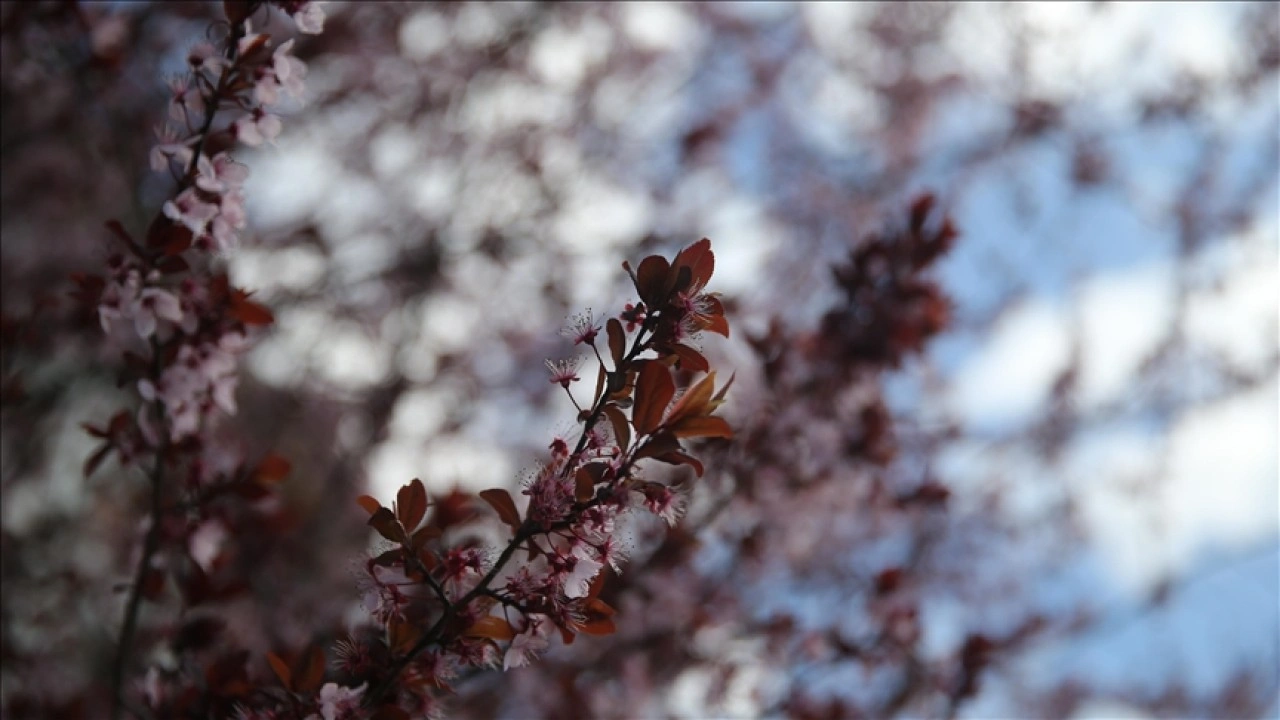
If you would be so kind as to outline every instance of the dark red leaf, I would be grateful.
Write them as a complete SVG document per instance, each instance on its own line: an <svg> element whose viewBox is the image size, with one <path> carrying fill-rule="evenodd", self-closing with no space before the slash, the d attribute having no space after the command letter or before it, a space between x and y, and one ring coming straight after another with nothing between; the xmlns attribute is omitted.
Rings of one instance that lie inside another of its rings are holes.
<svg viewBox="0 0 1280 720"><path fill-rule="evenodd" d="M703 476L704 468L701 462L683 452L677 451L665 453L654 457L658 461L674 465L688 465L693 468L698 477Z"/></svg>
<svg viewBox="0 0 1280 720"><path fill-rule="evenodd" d="M363 495L357 498L357 503L371 515L375 514L382 506L376 499L368 495Z"/></svg>
<svg viewBox="0 0 1280 720"><path fill-rule="evenodd" d="M406 539L405 532L390 509L384 507L379 509L369 518L368 525L376 530L381 535L392 542L403 543Z"/></svg>
<svg viewBox="0 0 1280 720"><path fill-rule="evenodd" d="M490 489L480 492L479 496L487 502L497 513L500 519L514 530L520 528L521 520L518 511L508 491L504 489Z"/></svg>
<svg viewBox="0 0 1280 720"><path fill-rule="evenodd" d="M677 344L671 347L671 352L676 356L678 365L681 369L693 372L707 372L710 368L709 363L703 355L694 349L682 344Z"/></svg>
<svg viewBox="0 0 1280 720"><path fill-rule="evenodd" d="M719 437L729 439L733 438L733 430L723 418L712 416L690 416L671 426L671 430L677 438Z"/></svg>
<svg viewBox="0 0 1280 720"><path fill-rule="evenodd" d="M296 681L296 691L304 693L309 693L317 691L323 682L325 670L325 654L319 646L312 646L306 656L304 661L300 666Z"/></svg>
<svg viewBox="0 0 1280 720"><path fill-rule="evenodd" d="M642 301L651 307L658 308L664 306L669 295L669 286L668 277L670 273L670 266L667 260L661 256L653 255L647 257L640 263L636 276L637 291Z"/></svg>
<svg viewBox="0 0 1280 720"><path fill-rule="evenodd" d="M630 445L630 424L621 410L616 404L609 404L605 406L603 411L610 422L614 432L615 439L619 447L624 451L628 449Z"/></svg>
<svg viewBox="0 0 1280 720"><path fill-rule="evenodd" d="M283 457L274 453L267 456L259 465L255 473L255 478L258 482L267 483L275 483L287 477L291 470L291 463Z"/></svg>
<svg viewBox="0 0 1280 720"><path fill-rule="evenodd" d="M700 288L705 287L714 272L714 254L711 249L710 239L704 238L681 250L677 255L672 265L678 268L687 266L690 270L690 276L689 285L684 287L677 285L677 289L683 291L689 287Z"/></svg>
<svg viewBox="0 0 1280 720"><path fill-rule="evenodd" d="M616 318L610 318L606 324L606 330L608 337L608 342L615 371L619 368L624 358L626 338L621 322Z"/></svg>
<svg viewBox="0 0 1280 720"><path fill-rule="evenodd" d="M267 660L274 673L284 687L289 690L292 690L292 673L287 663L273 652L267 652Z"/></svg>
<svg viewBox="0 0 1280 720"><path fill-rule="evenodd" d="M425 516L428 506L428 500L426 491L420 479L416 478L400 489L397 495L397 503L396 510L399 520L406 530L411 530L417 527Z"/></svg>
<svg viewBox="0 0 1280 720"><path fill-rule="evenodd" d="M113 444L105 444L93 453L85 462L83 468L83 474L86 479L90 477L107 457L114 448Z"/></svg>
<svg viewBox="0 0 1280 720"><path fill-rule="evenodd" d="M247 299L247 294L237 289L231 296L231 306L230 310L233 317L246 325L267 325L274 322L274 317L270 310L264 306Z"/></svg>
<svg viewBox="0 0 1280 720"><path fill-rule="evenodd" d="M665 430L656 434L639 448L635 455L635 460L654 457L682 449L678 441L673 434Z"/></svg>
<svg viewBox="0 0 1280 720"><path fill-rule="evenodd" d="M428 542L434 539L441 537L442 533L440 529L432 525L427 525L414 532L411 538L411 544L414 549L420 549Z"/></svg>
<svg viewBox="0 0 1280 720"><path fill-rule="evenodd" d="M477 637L503 641L511 640L515 635L514 629L505 619L494 616L485 616L472 624L463 634L468 637Z"/></svg>

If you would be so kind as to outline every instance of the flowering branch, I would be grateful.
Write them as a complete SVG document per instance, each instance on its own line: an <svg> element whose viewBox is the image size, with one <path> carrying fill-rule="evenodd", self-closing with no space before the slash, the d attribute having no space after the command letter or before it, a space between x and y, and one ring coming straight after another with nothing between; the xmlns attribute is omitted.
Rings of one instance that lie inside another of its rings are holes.
<svg viewBox="0 0 1280 720"><path fill-rule="evenodd" d="M234 413L237 356L247 345L248 328L272 323L271 311L249 300L249 293L231 286L225 273L216 270L214 251L231 249L246 224L242 186L249 172L227 153L238 142L256 146L279 135L280 121L266 109L278 101L280 89L300 100L306 67L290 54L292 39L270 53L270 36L252 33L251 17L267 8L267 2L224 2L229 31L220 49L206 42L195 45L188 56L188 75L171 83L170 119L182 125L161 128L150 158L152 170L172 172L175 164L182 168L174 192L139 243L114 219L106 225L125 250L109 257L107 276L75 274L76 298L97 313L104 332L125 350L126 369L121 383L132 383L143 401L136 411L122 410L104 427L86 425L86 431L104 442L84 464L87 476L113 453L124 467L151 457L149 524L125 609L112 678L112 719L118 718L125 706L125 682L142 600L159 601L164 589L164 573L154 561L165 541L193 542L190 536L176 537L164 528L167 514L177 509L198 511L222 489L262 494L267 484L289 472L283 459L270 458L253 473L242 467L230 477L210 474L201 456L211 441L202 434L217 409ZM273 2L295 20L300 32L319 33L324 12L309 2ZM193 501L166 507L170 471L186 467ZM221 131L214 128L228 109L241 115ZM208 592L192 590L188 582L188 603L199 603ZM192 567L192 578L204 571Z"/></svg>
<svg viewBox="0 0 1280 720"><path fill-rule="evenodd" d="M712 414L722 404L728 384L716 391L715 376L704 356L687 342L705 330L728 336L729 328L717 296L703 292L715 266L709 240L703 240L682 250L672 262L658 256L647 257L635 272L625 263L641 299L600 328L590 314L578 318L568 330L575 344L587 345L602 360L590 409L578 411L582 429L572 449L563 437L550 443L551 459L528 477L524 494L531 498L524 518L505 489L479 493L513 534L494 561L486 564L475 546L447 548L436 543L455 524L451 503L438 500L432 521L423 523L431 503L420 480L402 487L391 509L365 495L359 502L370 514L369 524L396 546L369 561L369 608L383 628L384 647L354 653L357 657L384 656L390 660L383 667L351 665L344 669L373 688L361 698L363 705L396 718L398 712L425 712L430 709L432 688L445 688L459 668L496 665L501 651L503 668L519 667L547 648L553 629L569 644L576 634L612 634L614 610L600 599L606 565L619 569L624 555L616 538L617 521L629 510L645 510L674 523L684 500L672 486L640 478L636 463L645 459L692 467L700 477L703 465L684 451L683 439L733 437L727 422ZM548 363L552 382L566 388L578 380L579 361ZM706 375L676 397L675 370ZM608 367L597 341L602 329L607 340ZM431 596L404 591L416 584L428 585ZM513 571L508 567L521 549L528 555ZM628 341L623 322L631 323L634 336Z"/></svg>

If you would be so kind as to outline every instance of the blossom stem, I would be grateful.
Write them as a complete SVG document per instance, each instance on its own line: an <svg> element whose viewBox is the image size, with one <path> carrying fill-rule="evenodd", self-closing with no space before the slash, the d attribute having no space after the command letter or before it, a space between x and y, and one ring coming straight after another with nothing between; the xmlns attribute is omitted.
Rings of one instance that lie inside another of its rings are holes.
<svg viewBox="0 0 1280 720"><path fill-rule="evenodd" d="M164 462L169 443L169 434L163 430L165 416L163 403L158 397L153 404L158 416L161 429L160 442L149 477L151 488L150 526L145 537L142 552L126 606L124 618L113 669L111 720L118 720L124 706L123 687L129 655L136 629L141 600L141 593L152 558L159 546L162 513ZM152 337L152 381L157 383L163 371L159 343Z"/></svg>

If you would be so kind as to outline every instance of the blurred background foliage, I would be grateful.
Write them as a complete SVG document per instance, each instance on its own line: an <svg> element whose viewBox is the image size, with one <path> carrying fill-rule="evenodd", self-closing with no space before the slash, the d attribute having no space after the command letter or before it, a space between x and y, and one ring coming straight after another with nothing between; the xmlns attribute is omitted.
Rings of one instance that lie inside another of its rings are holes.
<svg viewBox="0 0 1280 720"><path fill-rule="evenodd" d="M723 492L767 465L773 474L840 476L850 484L787 497L698 494L690 514L702 533L673 571L621 608L642 629L672 607L703 607L709 616L669 628L681 642L624 645L615 676L589 675L610 638L555 651L544 666L460 681L457 712L523 717L575 707L620 717L795 716L1270 716L1280 714L1280 498L1277 494L1277 249L1280 244L1280 15L1273 4L485 3L329 3L325 34L298 43L310 93L275 146L247 152L251 240L226 258L234 280L275 309L277 324L244 362L239 414L221 430L254 453L275 449L295 464L273 533L218 540L251 579L252 597L227 609L240 642L259 652L335 635L362 615L350 568L370 540L353 498L364 491L384 499L414 476L436 493L510 486L574 417L541 363L569 352L557 329L578 310L617 313L631 288L619 264L710 236L734 337L704 345L714 364L738 371L728 414L740 428L772 427L770 463L754 459L759 447L724 448L707 484ZM124 399L95 319L70 312L68 274L102 265L107 217L143 228L169 189L144 160L165 110L165 81L218 12L216 4L33 2L0 7L0 181L4 331L2 703L29 692L71 699L101 677L112 643L143 482L116 467L83 481L79 467L94 445L78 424L104 420ZM768 372L783 347L820 364L824 313L843 302L833 269L926 189L951 213L962 237L932 275L951 299L950 329L902 366L806 385ZM885 468L838 445L843 415L789 417L825 394L884 406L895 422L895 460ZM905 567L914 636L892 660L848 648L868 626L894 626L868 577ZM884 514L859 489L946 487L945 515ZM933 683L958 681L978 650L991 652L979 687L956 708ZM771 542L750 573L729 561L760 526ZM882 521L925 543L898 544ZM731 599L689 595L710 583ZM656 545L637 536L637 565Z"/></svg>

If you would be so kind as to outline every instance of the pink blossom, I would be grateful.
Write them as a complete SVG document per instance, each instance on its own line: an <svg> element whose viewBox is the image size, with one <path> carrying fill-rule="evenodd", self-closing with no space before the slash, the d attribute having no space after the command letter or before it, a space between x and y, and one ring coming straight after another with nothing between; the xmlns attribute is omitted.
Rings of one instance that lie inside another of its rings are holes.
<svg viewBox="0 0 1280 720"><path fill-rule="evenodd" d="M360 700L365 690L364 684L356 688L351 688L340 686L335 683L326 683L319 691L320 714L326 720L345 720L356 717L359 710Z"/></svg>
<svg viewBox="0 0 1280 720"><path fill-rule="evenodd" d="M315 2L307 2L292 15L299 33L316 35L322 32L325 19L325 14L322 8Z"/></svg>
<svg viewBox="0 0 1280 720"><path fill-rule="evenodd" d="M196 235L203 234L206 224L218 213L218 207L201 200L194 189L188 189L171 201L167 201L162 208L166 217L183 224Z"/></svg>
<svg viewBox="0 0 1280 720"><path fill-rule="evenodd" d="M545 361L546 366L551 373L550 382L554 384L557 383L567 390L571 382L580 380L577 373L582 363L582 357L571 358L571 359L555 361L549 360Z"/></svg>
<svg viewBox="0 0 1280 720"><path fill-rule="evenodd" d="M580 344L593 345L600 330L600 325L593 317L591 308L584 313L574 316L570 321L567 327L561 333L573 341L575 345Z"/></svg>
<svg viewBox="0 0 1280 720"><path fill-rule="evenodd" d="M592 582L604 564L593 558L589 545L581 544L574 548L573 553L567 558L573 565L564 578L564 594L570 598L580 598L586 596Z"/></svg>
<svg viewBox="0 0 1280 720"><path fill-rule="evenodd" d="M280 134L282 127L280 119L276 116L259 109L255 110L237 120L233 125L237 139L252 147L256 147L265 142L272 142Z"/></svg>
<svg viewBox="0 0 1280 720"><path fill-rule="evenodd" d="M197 187L211 193L222 194L241 187L248 176L248 168L241 164L237 163L226 153L220 153L211 159L202 154L197 161L197 175L195 180Z"/></svg>
<svg viewBox="0 0 1280 720"><path fill-rule="evenodd" d="M643 490L645 507L654 514L666 520L668 524L674 526L684 511L685 500L683 496L673 491L670 487L650 482Z"/></svg>
<svg viewBox="0 0 1280 720"><path fill-rule="evenodd" d="M159 143L151 148L150 155L150 165L153 171L161 172L167 169L171 160L176 160L184 166L189 163L192 156L192 151L188 144L190 140L181 140L176 130L168 125L157 127L155 131Z"/></svg>
<svg viewBox="0 0 1280 720"><path fill-rule="evenodd" d="M146 288L140 292L131 310L138 335L144 339L148 338L156 332L158 319L163 319L171 322L176 325L182 323L183 313L180 302L177 297L165 290L157 288Z"/></svg>
<svg viewBox="0 0 1280 720"><path fill-rule="evenodd" d="M227 528L220 522L216 520L211 520L201 524L188 538L189 554L206 572L211 572L213 561L219 556L223 544L228 536Z"/></svg>
<svg viewBox="0 0 1280 720"><path fill-rule="evenodd" d="M551 465L541 469L523 492L530 497L528 516L530 520L544 528L548 528L565 517L571 508L573 501L573 483L570 479L562 477Z"/></svg>
<svg viewBox="0 0 1280 720"><path fill-rule="evenodd" d="M258 81L255 87L255 96L262 105L270 105L278 102L278 91L282 90L291 97L301 100L305 89L304 79L307 69L303 62L289 54L295 40L291 39L278 47L273 54L272 65Z"/></svg>
<svg viewBox="0 0 1280 720"><path fill-rule="evenodd" d="M526 666L532 659L549 648L550 644L548 638L550 631L549 623L544 615L530 614L526 616L527 625L524 630L513 638L504 657L504 670Z"/></svg>
<svg viewBox="0 0 1280 720"><path fill-rule="evenodd" d="M223 66L224 60L218 53L217 49L209 42L201 42L194 45L188 55L188 63L193 69L198 71L204 69L216 72Z"/></svg>

